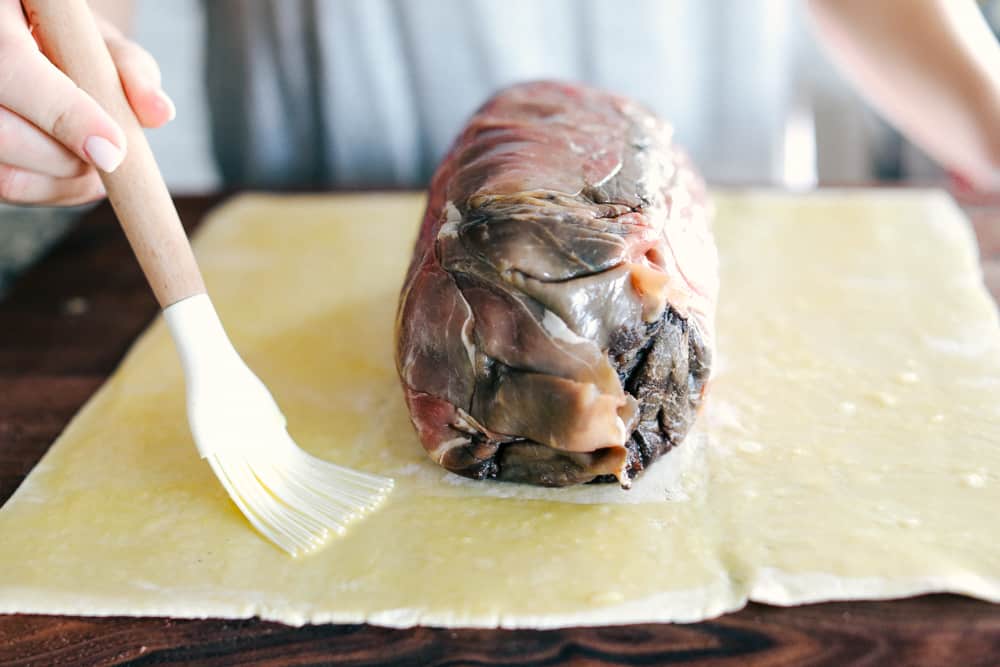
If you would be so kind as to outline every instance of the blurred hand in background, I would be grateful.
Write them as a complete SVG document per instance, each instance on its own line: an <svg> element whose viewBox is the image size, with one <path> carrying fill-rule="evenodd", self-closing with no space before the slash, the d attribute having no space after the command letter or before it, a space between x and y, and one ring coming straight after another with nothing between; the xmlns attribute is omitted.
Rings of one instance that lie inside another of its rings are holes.
<svg viewBox="0 0 1000 667"><path fill-rule="evenodd" d="M832 59L867 99L896 127L946 168L956 173L973 186L982 190L1000 190L1000 45L974 0L809 0L817 31Z"/></svg>

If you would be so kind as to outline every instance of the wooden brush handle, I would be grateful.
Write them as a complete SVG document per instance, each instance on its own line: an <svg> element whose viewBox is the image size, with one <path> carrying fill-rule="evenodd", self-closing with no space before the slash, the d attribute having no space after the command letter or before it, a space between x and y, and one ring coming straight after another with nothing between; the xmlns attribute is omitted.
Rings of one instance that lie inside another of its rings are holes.
<svg viewBox="0 0 1000 667"><path fill-rule="evenodd" d="M141 127L125 96L117 71L86 0L23 0L28 19L47 56L81 88L93 97L125 131L127 145L125 159L113 173L99 172L115 212L145 275L160 305L164 308L185 298L205 292L205 286L185 232Z"/></svg>

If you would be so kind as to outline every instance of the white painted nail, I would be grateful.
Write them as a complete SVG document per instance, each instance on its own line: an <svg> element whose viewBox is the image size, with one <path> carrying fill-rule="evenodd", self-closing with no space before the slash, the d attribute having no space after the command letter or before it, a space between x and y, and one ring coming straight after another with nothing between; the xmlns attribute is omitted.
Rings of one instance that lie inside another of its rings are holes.
<svg viewBox="0 0 1000 667"><path fill-rule="evenodd" d="M172 121L176 116L176 106L172 100L163 90L159 90L157 94L163 104L168 112L168 121Z"/></svg>
<svg viewBox="0 0 1000 667"><path fill-rule="evenodd" d="M104 172L109 173L113 172L121 163L124 158L124 151L116 146L105 138L98 136L92 136L87 138L84 144L84 151L95 165Z"/></svg>

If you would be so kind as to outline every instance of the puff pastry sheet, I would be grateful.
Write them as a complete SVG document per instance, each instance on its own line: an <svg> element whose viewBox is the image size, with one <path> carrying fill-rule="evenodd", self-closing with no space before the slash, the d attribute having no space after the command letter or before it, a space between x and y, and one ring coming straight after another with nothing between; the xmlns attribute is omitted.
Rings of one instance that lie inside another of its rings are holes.
<svg viewBox="0 0 1000 667"><path fill-rule="evenodd" d="M424 203L417 193L340 196L240 196L213 212L195 242L210 291L238 349L274 392L300 446L338 463L391 475L398 487L383 507L319 554L295 561L252 532L197 453L188 433L179 365L162 321L152 324L104 387L88 402L0 513L0 612L241 618L255 616L291 624L364 621L386 625L548 627L705 619L743 606L748 599L784 605L835 599L877 599L945 590L1000 602L1000 333L995 306L982 284L973 235L959 209L945 195L930 191L839 191L805 195L738 191L714 193L722 271L719 323L720 364L698 430L629 492L608 486L552 490L458 479L427 460L408 422L392 360L392 332L397 296Z"/></svg>

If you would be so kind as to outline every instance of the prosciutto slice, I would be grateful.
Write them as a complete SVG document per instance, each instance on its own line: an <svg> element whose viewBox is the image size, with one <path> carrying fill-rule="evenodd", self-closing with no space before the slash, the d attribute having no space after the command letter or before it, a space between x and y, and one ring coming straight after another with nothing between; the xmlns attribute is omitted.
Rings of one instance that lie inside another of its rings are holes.
<svg viewBox="0 0 1000 667"><path fill-rule="evenodd" d="M636 102L591 88L550 82L516 85L497 94L473 116L433 176L426 212L400 299L397 318L396 361L412 421L429 456L443 467L463 476L553 486L616 481L625 487L651 463L685 438L704 398L711 368L718 269L704 184L683 152L673 144L671 128Z"/></svg>

